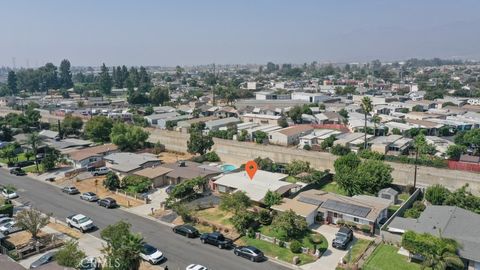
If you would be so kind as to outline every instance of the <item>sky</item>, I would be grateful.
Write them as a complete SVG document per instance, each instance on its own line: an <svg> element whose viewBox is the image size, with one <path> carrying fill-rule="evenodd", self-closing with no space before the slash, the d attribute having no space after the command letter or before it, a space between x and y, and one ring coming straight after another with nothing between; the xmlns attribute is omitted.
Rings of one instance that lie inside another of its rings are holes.
<svg viewBox="0 0 480 270"><path fill-rule="evenodd" d="M166 66L212 64L264 64L268 62L300 64L306 62L364 62L376 59L391 61L417 58L480 59L480 1L476 0L391 0L335 0L329 1L315 0L171 0L79 0L75 1L55 0L30 1L18 0L0 0L0 66L25 66L33 67L52 62L57 65L66 57L74 66L122 65Z"/></svg>

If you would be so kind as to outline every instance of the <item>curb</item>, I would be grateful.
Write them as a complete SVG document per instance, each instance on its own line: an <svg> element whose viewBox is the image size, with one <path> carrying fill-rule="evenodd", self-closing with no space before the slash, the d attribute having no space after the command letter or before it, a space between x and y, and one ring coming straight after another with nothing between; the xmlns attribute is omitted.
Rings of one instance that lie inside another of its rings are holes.
<svg viewBox="0 0 480 270"><path fill-rule="evenodd" d="M297 270L301 269L300 267L286 262L280 260L270 256L265 255L268 259L270 261L274 263L282 266L287 267L291 269Z"/></svg>

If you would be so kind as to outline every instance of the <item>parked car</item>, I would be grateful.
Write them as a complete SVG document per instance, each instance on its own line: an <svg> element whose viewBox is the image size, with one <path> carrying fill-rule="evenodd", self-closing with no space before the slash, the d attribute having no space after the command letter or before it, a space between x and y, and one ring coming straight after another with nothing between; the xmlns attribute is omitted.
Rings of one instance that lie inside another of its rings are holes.
<svg viewBox="0 0 480 270"><path fill-rule="evenodd" d="M49 177L45 179L45 181L52 182L56 181L55 180L55 177Z"/></svg>
<svg viewBox="0 0 480 270"><path fill-rule="evenodd" d="M97 195L95 193L91 192L86 192L80 195L80 199L85 200L91 202L97 201L98 199Z"/></svg>
<svg viewBox="0 0 480 270"><path fill-rule="evenodd" d="M216 246L221 249L231 247L233 243L232 239L225 238L224 235L219 232L215 232L211 233L205 233L199 236L202 243L206 244L210 244Z"/></svg>
<svg viewBox="0 0 480 270"><path fill-rule="evenodd" d="M92 220L88 217L84 215L80 214L77 214L66 217L66 221L67 225L72 228L76 228L80 230L83 233L89 230L94 228L94 225Z"/></svg>
<svg viewBox="0 0 480 270"><path fill-rule="evenodd" d="M163 253L156 248L146 243L144 243L142 249L142 250L140 253L140 257L144 260L152 264L156 264L164 259Z"/></svg>
<svg viewBox="0 0 480 270"><path fill-rule="evenodd" d="M55 260L55 252L48 252L35 261L30 265L30 269L33 269L49 263Z"/></svg>
<svg viewBox="0 0 480 270"><path fill-rule="evenodd" d="M175 186L176 185L169 185L165 190L166 193L169 194L172 192Z"/></svg>
<svg viewBox="0 0 480 270"><path fill-rule="evenodd" d="M6 235L20 231L24 230L20 227L16 226L16 222L13 220L8 222L7 222L1 225L0 228L0 233L3 233L1 234Z"/></svg>
<svg viewBox="0 0 480 270"><path fill-rule="evenodd" d="M341 227L337 233L335 234L335 238L332 242L332 246L335 248L342 249L344 250L347 249L349 242L353 240L353 232L350 228L346 227Z"/></svg>
<svg viewBox="0 0 480 270"><path fill-rule="evenodd" d="M197 264L191 264L185 268L187 269L185 270L208 270L208 268L204 266Z"/></svg>
<svg viewBox="0 0 480 270"><path fill-rule="evenodd" d="M11 172L9 173L17 176L22 176L26 175L26 172L22 169L18 167L13 167L15 168L11 168L9 172Z"/></svg>
<svg viewBox="0 0 480 270"><path fill-rule="evenodd" d="M19 197L17 193L13 190L8 188L9 187L4 187L1 192L2 196L6 198L7 199L12 199L17 198Z"/></svg>
<svg viewBox="0 0 480 270"><path fill-rule="evenodd" d="M246 258L253 262L257 262L262 261L266 258L265 257L262 251L261 251L255 247L251 246L237 246L239 247L235 247L234 252L235 255Z"/></svg>
<svg viewBox="0 0 480 270"><path fill-rule="evenodd" d="M76 187L72 186L67 186L62 188L62 192L66 193L70 195L72 195L79 194L80 192Z"/></svg>
<svg viewBox="0 0 480 270"><path fill-rule="evenodd" d="M106 167L102 167L98 168L93 171L92 170L92 175L94 176L105 175L109 173L111 171Z"/></svg>
<svg viewBox="0 0 480 270"><path fill-rule="evenodd" d="M117 207L117 204L115 199L108 197L101 199L97 201L97 204L100 206L108 208L113 208Z"/></svg>
<svg viewBox="0 0 480 270"><path fill-rule="evenodd" d="M172 231L176 233L185 236L189 238L194 238L199 236L199 232L196 228L192 226L187 224L182 224L184 225L179 225L174 227Z"/></svg>
<svg viewBox="0 0 480 270"><path fill-rule="evenodd" d="M78 267L79 270L95 270L99 269L99 264L96 258L94 257L88 257L83 259L82 259Z"/></svg>
<svg viewBox="0 0 480 270"><path fill-rule="evenodd" d="M1 217L0 220L0 226L2 226L2 225L12 221L14 221L14 219L10 217Z"/></svg>

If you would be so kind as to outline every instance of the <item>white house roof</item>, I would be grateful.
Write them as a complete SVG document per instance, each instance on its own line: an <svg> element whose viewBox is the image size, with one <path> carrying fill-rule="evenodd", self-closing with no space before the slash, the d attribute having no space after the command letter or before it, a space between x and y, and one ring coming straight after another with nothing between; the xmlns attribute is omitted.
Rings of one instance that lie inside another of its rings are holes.
<svg viewBox="0 0 480 270"><path fill-rule="evenodd" d="M287 186L292 184L288 182L280 181L284 179L289 175L284 174L268 172L269 171L258 170L251 181L249 177L245 171L234 173L226 174L217 179L215 182L216 185L226 186L235 189L239 191L244 191L251 200L259 202L263 199L268 190L275 191L282 187Z"/></svg>

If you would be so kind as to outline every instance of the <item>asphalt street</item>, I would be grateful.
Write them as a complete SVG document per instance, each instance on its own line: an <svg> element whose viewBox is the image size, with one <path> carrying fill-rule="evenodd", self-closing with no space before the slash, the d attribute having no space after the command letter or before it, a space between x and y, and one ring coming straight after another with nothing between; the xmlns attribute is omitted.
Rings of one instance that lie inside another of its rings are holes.
<svg viewBox="0 0 480 270"><path fill-rule="evenodd" d="M55 217L64 221L66 217L73 214L80 213L90 217L99 229L90 233L100 238L100 230L111 224L124 220L132 224L132 231L141 233L145 241L156 247L163 252L168 261L161 263L162 267L166 265L172 270L184 270L186 266L193 263L202 265L214 270L234 270L257 269L261 270L284 269L290 269L268 261L257 263L253 263L245 259L235 256L231 250L222 250L210 245L203 245L199 239L189 239L173 233L170 227L137 215L118 209L107 209L100 207L95 203L91 203L80 200L79 195L69 195L62 193L58 187L31 178L27 176L17 176L11 175L4 169L0 169L0 184L14 184L20 197L18 200L46 213L50 213Z"/></svg>

